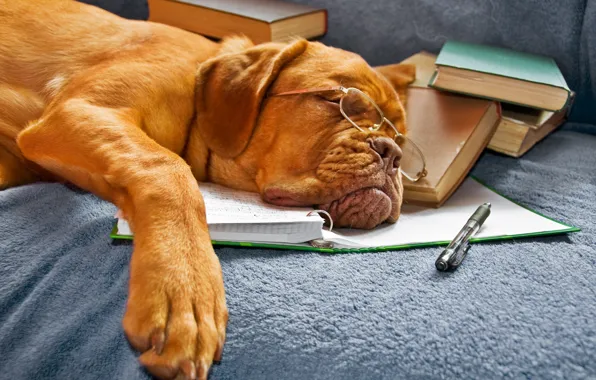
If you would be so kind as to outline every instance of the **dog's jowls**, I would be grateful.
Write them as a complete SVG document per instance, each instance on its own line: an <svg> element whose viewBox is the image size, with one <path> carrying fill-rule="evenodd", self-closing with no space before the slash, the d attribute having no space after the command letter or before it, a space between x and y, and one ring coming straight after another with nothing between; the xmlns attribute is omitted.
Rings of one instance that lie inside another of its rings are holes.
<svg viewBox="0 0 596 380"><path fill-rule="evenodd" d="M358 55L300 39L288 44L265 44L254 47L244 38L231 38L217 44L199 36L163 25L125 20L94 7L68 0L0 1L0 189L41 180L69 181L116 204L124 213L136 233L131 263L129 293L123 325L131 344L142 353L140 360L152 374L162 378L184 377L205 379L212 362L221 358L228 315L220 265L210 243L198 181L211 181L234 188L258 192L269 202L284 205L314 205L329 210L337 225L371 228L383 222L395 222L399 216L403 186L397 168L401 151L382 131L369 135L357 130L341 117L336 99L314 96L266 97L269 93L339 85L356 87L370 95L401 132L405 133L405 116L402 102L405 86L414 79L412 66L396 66L373 70Z"/></svg>

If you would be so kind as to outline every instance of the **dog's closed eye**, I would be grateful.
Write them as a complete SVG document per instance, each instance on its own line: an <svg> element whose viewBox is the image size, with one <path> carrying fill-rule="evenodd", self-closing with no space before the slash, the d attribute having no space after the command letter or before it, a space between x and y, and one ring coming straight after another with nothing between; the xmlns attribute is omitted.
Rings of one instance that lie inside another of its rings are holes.
<svg viewBox="0 0 596 380"><path fill-rule="evenodd" d="M341 98L340 96L322 95L317 95L317 97L327 102L338 104L340 103Z"/></svg>

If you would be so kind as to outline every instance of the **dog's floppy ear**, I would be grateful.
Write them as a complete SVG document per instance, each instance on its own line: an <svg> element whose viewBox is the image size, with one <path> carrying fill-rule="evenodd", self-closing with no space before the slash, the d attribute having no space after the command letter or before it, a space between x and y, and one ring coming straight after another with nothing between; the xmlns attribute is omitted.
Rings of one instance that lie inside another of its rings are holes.
<svg viewBox="0 0 596 380"><path fill-rule="evenodd" d="M287 45L277 44L263 44L235 53L225 53L203 63L198 69L196 85L196 127L208 148L220 156L228 158L236 157L246 148L255 128L260 110L261 103L269 87L277 77L283 66L304 52L308 44L306 40L298 40Z"/></svg>
<svg viewBox="0 0 596 380"><path fill-rule="evenodd" d="M407 101L406 96L408 86L413 83L416 77L416 67L412 64L390 64L392 65L378 66L374 68L377 72L384 76L393 86L397 92L403 105L405 106Z"/></svg>

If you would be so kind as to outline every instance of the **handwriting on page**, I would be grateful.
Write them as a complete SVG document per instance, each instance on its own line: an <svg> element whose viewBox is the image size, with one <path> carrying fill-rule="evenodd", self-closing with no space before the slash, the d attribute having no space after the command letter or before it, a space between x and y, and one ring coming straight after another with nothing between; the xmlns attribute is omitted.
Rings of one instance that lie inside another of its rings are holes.
<svg viewBox="0 0 596 380"><path fill-rule="evenodd" d="M200 188L204 198L206 207L207 221L210 224L225 223L252 223L275 222L292 222L312 220L312 217L305 216L313 209L308 208L284 207L267 204L262 200L258 194L229 189L221 186L208 183L200 183Z"/></svg>

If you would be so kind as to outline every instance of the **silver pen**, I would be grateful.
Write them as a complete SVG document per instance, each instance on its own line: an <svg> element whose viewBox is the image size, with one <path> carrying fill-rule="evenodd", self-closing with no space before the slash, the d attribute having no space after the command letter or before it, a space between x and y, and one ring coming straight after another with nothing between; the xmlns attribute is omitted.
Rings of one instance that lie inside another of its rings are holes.
<svg viewBox="0 0 596 380"><path fill-rule="evenodd" d="M464 226L436 260L435 265L438 271L445 271L457 268L461 263L467 254L470 248L469 241L472 236L477 232L490 214L491 210L491 203L485 203L480 206L477 209Z"/></svg>

